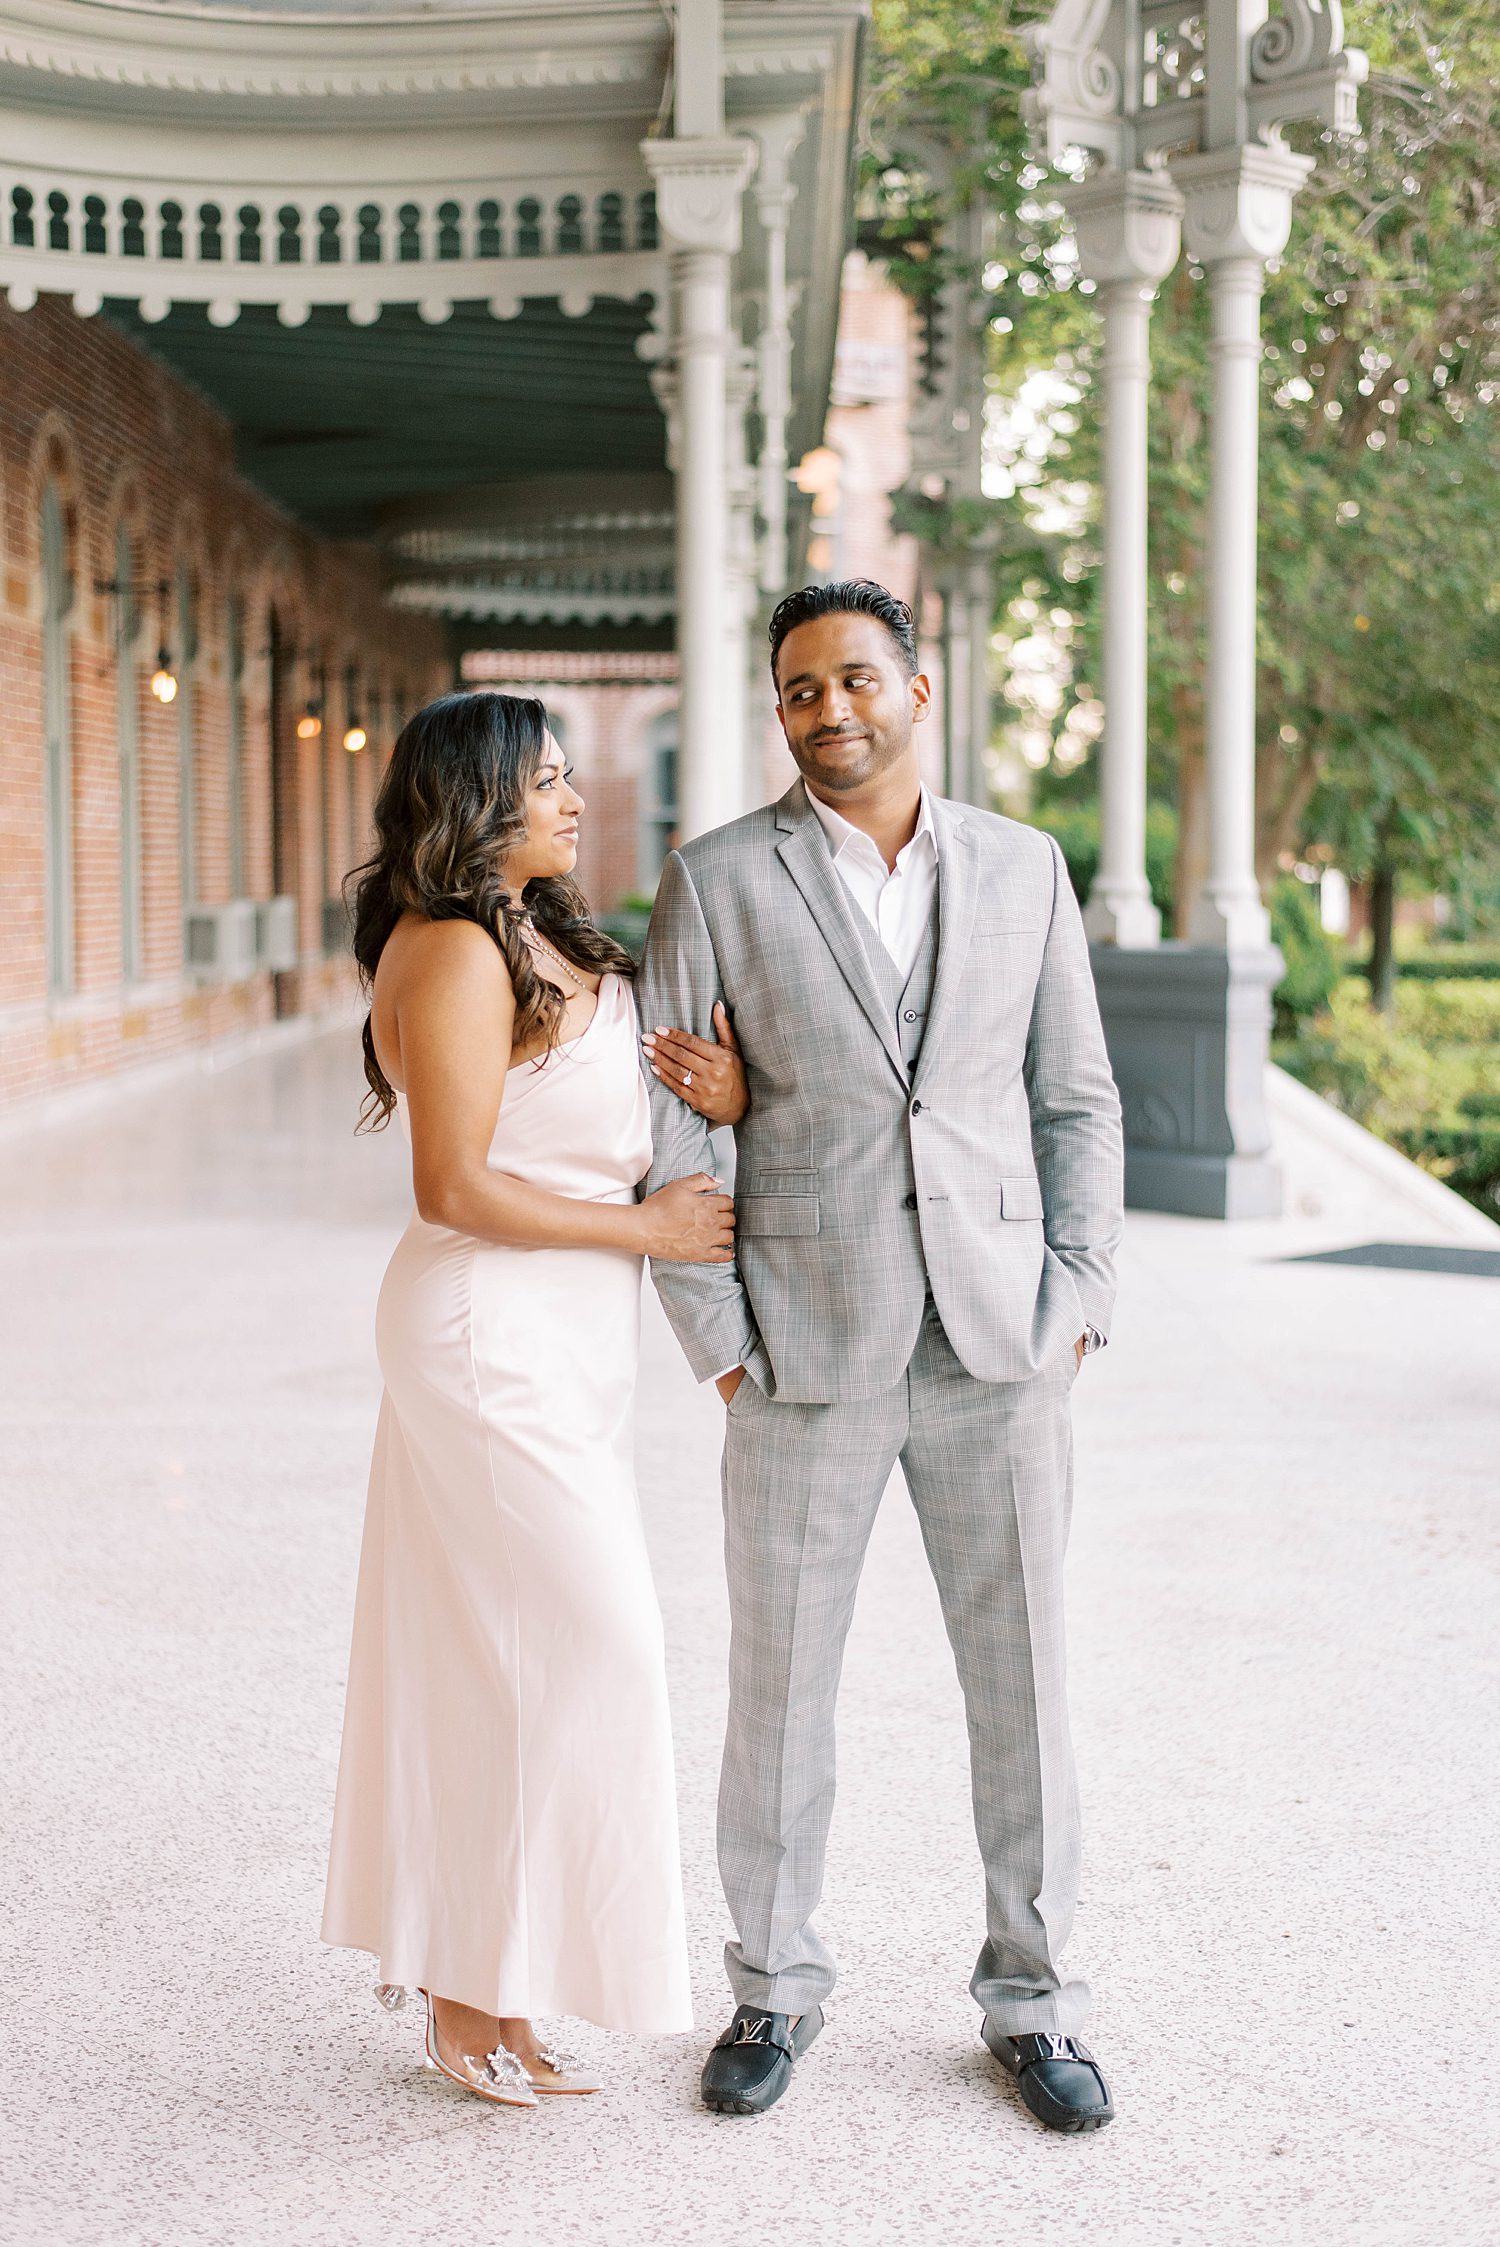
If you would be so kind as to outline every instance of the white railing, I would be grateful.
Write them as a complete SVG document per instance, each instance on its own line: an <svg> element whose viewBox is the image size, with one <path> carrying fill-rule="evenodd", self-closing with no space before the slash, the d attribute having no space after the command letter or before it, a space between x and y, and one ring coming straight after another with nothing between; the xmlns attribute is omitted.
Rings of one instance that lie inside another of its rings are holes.
<svg viewBox="0 0 1500 2247"><path fill-rule="evenodd" d="M293 323L314 304L344 304L373 317L382 303L417 300L432 317L443 317L457 298L489 298L502 316L527 296L558 296L566 309L582 311L597 294L629 296L656 288L662 271L654 198L650 188L587 181L564 190L491 192L473 186L243 187L206 183L153 185L0 166L0 281L19 310L43 290L72 294L77 310L91 312L114 295L136 300L146 318L163 317L173 301L208 302L212 319L233 320L243 302L276 303Z"/></svg>

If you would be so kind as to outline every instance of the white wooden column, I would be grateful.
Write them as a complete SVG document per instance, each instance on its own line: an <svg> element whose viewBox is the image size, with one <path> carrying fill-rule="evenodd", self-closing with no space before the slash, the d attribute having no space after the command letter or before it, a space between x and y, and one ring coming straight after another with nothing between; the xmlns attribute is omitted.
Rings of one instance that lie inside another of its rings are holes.
<svg viewBox="0 0 1500 2247"><path fill-rule="evenodd" d="M990 644L994 623L995 593L989 544L982 544L971 555L964 572L963 599L966 609L968 714L965 729L966 769L962 794L965 801L985 809L990 803L989 769L986 760L993 724L993 699L990 674Z"/></svg>
<svg viewBox="0 0 1500 2247"><path fill-rule="evenodd" d="M1179 251L1182 196L1157 175L1138 171L1111 173L1065 192L1077 239L1082 272L1097 283L1104 330L1103 377L1104 396L1102 625L1105 728L1099 751L1100 859L1084 920L1091 939L1141 949L1159 942L1161 918L1151 899L1145 859L1147 791L1147 588L1149 324L1157 284L1175 264Z"/></svg>
<svg viewBox="0 0 1500 2247"><path fill-rule="evenodd" d="M788 451L787 428L791 407L791 308L787 277L787 233L795 195L789 165L803 135L805 118L798 110L759 122L753 127L760 154L755 189L756 212L764 235L765 291L757 347L757 406L762 427L757 467L758 505L761 524L758 569L760 588L774 603L787 589Z"/></svg>
<svg viewBox="0 0 1500 2247"><path fill-rule="evenodd" d="M741 243L741 196L756 164L754 143L724 135L720 0L679 0L675 65L675 138L644 141L642 156L654 178L662 237L671 254L674 286L673 345L676 451L676 585L679 670L679 831L686 840L735 816L741 807L744 763L740 728L725 753L724 714L732 696L743 707L743 676L729 677L729 501L726 450L729 358L735 343L730 320L731 262Z"/></svg>
<svg viewBox="0 0 1500 2247"><path fill-rule="evenodd" d="M961 564L942 557L934 564L933 575L942 602L942 701L944 768L943 794L956 801L970 801L970 765L969 750L974 698L971 687L970 608L964 596Z"/></svg>
<svg viewBox="0 0 1500 2247"><path fill-rule="evenodd" d="M757 801L750 751L750 635L758 601L755 520L756 480L749 453L746 417L756 391L756 366L753 354L735 342L726 371L726 475L729 510L726 561L724 664L727 692L722 709L722 758L736 775L736 802L727 816L736 816Z"/></svg>
<svg viewBox="0 0 1500 2247"><path fill-rule="evenodd" d="M1265 949L1270 927L1255 873L1256 613L1260 314L1265 260L1284 249L1290 230L1293 195L1313 166L1285 149L1248 146L1178 160L1173 175L1186 193L1185 236L1189 254L1206 266L1210 296L1212 385L1208 576L1208 621L1205 705L1210 842L1210 871L1190 915L1189 941L1239 952Z"/></svg>

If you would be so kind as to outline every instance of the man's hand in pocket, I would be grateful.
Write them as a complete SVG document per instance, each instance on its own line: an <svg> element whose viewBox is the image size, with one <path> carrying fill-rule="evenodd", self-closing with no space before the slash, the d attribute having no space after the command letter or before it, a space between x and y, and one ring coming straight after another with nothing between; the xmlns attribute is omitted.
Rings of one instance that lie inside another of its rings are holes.
<svg viewBox="0 0 1500 2247"><path fill-rule="evenodd" d="M722 1400L727 1406L736 1393L740 1384L746 1376L745 1368L741 1366L719 1377L715 1383Z"/></svg>

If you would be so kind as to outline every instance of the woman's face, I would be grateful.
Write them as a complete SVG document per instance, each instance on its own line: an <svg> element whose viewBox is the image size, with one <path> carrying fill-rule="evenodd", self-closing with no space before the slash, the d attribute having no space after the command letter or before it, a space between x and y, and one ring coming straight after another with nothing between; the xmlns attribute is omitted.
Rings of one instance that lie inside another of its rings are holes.
<svg viewBox="0 0 1500 2247"><path fill-rule="evenodd" d="M508 886L519 892L526 882L570 874L577 863L580 814L584 811L584 800L572 786L562 752L549 733L542 759L525 794L526 839L506 855L502 870Z"/></svg>

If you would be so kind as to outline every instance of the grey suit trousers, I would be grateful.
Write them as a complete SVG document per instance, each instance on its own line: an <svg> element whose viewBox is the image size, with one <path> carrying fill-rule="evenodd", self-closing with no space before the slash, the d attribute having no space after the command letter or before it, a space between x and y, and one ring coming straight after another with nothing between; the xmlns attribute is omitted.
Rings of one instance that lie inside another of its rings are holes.
<svg viewBox="0 0 1500 2247"><path fill-rule="evenodd" d="M819 1404L776 1401L747 1373L728 1408L723 1466L726 1551L733 1620L728 1728L719 1802L719 1864L737 1935L725 1955L737 2001L792 2014L816 2006L834 1985L834 1961L810 1922L819 1901L835 1786L835 1699L856 1589L880 1497L899 1458L917 1512L967 1706L976 1829L986 1878L987 1934L970 1987L1001 2032L1078 2031L1089 2004L1086 1984L1062 1976L1058 1962L1070 1930L1078 1878L1079 1820L1065 1697L1062 1570L1071 1503L1070 1391L1077 1365L1072 1351L1026 1381L985 1383L960 1364L929 1301L907 1372L874 1398Z"/></svg>

